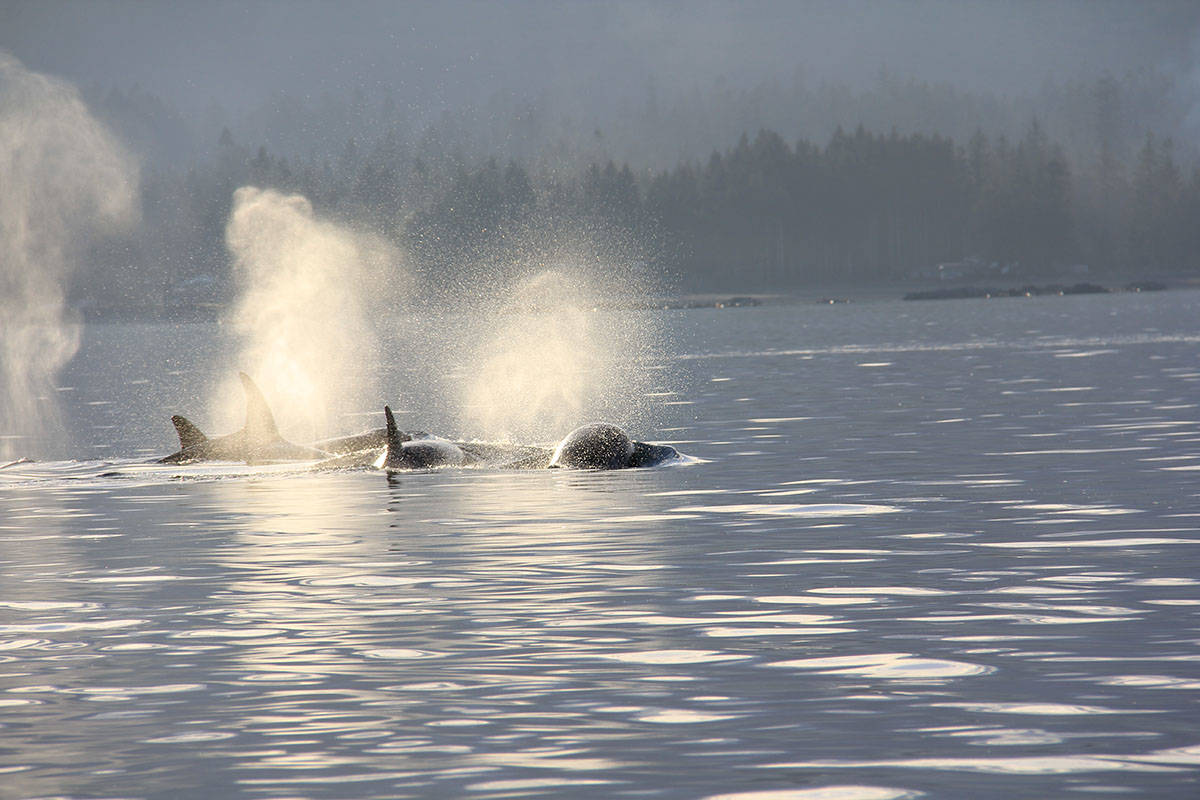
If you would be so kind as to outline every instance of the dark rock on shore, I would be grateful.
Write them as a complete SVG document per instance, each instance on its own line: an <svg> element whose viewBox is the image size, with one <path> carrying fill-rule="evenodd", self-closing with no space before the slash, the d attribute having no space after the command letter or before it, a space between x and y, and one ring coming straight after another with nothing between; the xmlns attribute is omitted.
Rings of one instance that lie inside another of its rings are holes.
<svg viewBox="0 0 1200 800"><path fill-rule="evenodd" d="M1040 286L1028 285L1016 288L978 287L971 286L963 287L951 287L911 292L904 295L903 300L925 300L979 298L1090 294L1109 293L1111 289L1095 284L1083 282L1070 285L1053 284Z"/></svg>
<svg viewBox="0 0 1200 800"><path fill-rule="evenodd" d="M696 298L672 299L634 305L638 308L673 309L726 308L757 307L763 305L763 301L759 298L747 296L737 296L723 299Z"/></svg>

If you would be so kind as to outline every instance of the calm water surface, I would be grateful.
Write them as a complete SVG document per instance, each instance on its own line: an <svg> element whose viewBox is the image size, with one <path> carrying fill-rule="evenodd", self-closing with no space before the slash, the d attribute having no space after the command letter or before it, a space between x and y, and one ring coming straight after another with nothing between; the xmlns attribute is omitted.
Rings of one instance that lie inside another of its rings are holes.
<svg viewBox="0 0 1200 800"><path fill-rule="evenodd" d="M195 409L202 376L192 370L216 348L209 326L104 325L87 330L83 351L62 377L62 397L76 424L64 459L0 471L0 797L323 797L822 798L1197 797L1200 784L1200 292L1155 294L670 312L669 373L678 384L646 438L675 443L704 464L610 473L448 470L387 476L373 472L304 473L293 467L146 467L140 460L173 450L168 414Z"/></svg>

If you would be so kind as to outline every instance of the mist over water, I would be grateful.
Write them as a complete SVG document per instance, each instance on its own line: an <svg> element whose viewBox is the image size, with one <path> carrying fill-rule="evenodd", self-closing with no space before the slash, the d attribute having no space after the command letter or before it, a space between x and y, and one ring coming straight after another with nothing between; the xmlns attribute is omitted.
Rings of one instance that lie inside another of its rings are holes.
<svg viewBox="0 0 1200 800"><path fill-rule="evenodd" d="M380 356L374 318L382 312L381 289L405 281L397 251L377 236L316 216L307 198L251 187L237 189L226 235L239 295L226 321L234 339L231 363L221 373L213 406L223 427L234 428L241 424L242 394L235 371L249 372L266 395L283 434L299 440L316 438L339 426L340 415L374 402L382 395L373 373Z"/></svg>
<svg viewBox="0 0 1200 800"><path fill-rule="evenodd" d="M15 59L0 51L0 460L45 453L64 437L54 385L56 375L79 348L79 322L66 306L66 293L88 236L131 223L136 217L135 195L138 169L103 125L91 116L73 85L27 70Z"/></svg>

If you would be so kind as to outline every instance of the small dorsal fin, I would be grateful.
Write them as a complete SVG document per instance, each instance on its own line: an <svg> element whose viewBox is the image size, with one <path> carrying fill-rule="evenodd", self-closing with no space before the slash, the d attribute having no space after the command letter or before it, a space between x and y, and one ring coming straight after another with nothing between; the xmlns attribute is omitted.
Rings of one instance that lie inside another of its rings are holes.
<svg viewBox="0 0 1200 800"><path fill-rule="evenodd" d="M409 441L413 438L404 432L399 430L396 424L393 413L389 406L385 405L384 409L386 421L386 439L388 450L399 450L404 442Z"/></svg>
<svg viewBox="0 0 1200 800"><path fill-rule="evenodd" d="M279 436L275 421L262 393L252 379L245 372L238 372L243 385L246 401L246 420L244 431L252 440L273 439Z"/></svg>
<svg viewBox="0 0 1200 800"><path fill-rule="evenodd" d="M181 450L200 444L208 440L205 434L193 423L186 418L180 415L172 415L171 420L179 437Z"/></svg>
<svg viewBox="0 0 1200 800"><path fill-rule="evenodd" d="M386 422L386 441L389 448L402 444L404 440L400 438L399 432L392 412L389 406L385 405L384 410Z"/></svg>

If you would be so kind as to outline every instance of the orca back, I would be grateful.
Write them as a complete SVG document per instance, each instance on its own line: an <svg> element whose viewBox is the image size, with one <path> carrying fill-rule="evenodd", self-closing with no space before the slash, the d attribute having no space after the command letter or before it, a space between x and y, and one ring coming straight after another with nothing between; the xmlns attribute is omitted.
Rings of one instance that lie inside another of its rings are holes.
<svg viewBox="0 0 1200 800"><path fill-rule="evenodd" d="M207 441L207 437L196 425L186 418L181 415L172 415L171 420L176 430L180 443L180 449L185 450L190 447L201 444Z"/></svg>

